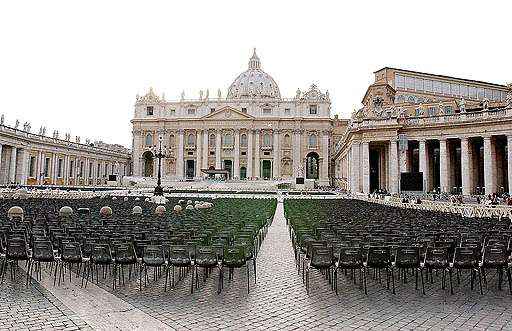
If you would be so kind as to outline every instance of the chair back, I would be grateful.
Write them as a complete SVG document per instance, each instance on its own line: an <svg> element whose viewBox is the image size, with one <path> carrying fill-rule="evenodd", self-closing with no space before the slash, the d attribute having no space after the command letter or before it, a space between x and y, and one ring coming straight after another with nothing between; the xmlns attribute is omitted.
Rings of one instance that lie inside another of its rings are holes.
<svg viewBox="0 0 512 331"><path fill-rule="evenodd" d="M341 247L338 257L338 267L342 269L357 269L363 267L363 253L361 247Z"/></svg>
<svg viewBox="0 0 512 331"><path fill-rule="evenodd" d="M164 264L165 262L165 256L163 247L159 245L149 245L144 247L144 254L142 258L142 260L145 265L152 266L160 266Z"/></svg>
<svg viewBox="0 0 512 331"><path fill-rule="evenodd" d="M416 268L420 266L420 248L412 246L410 247L397 247L395 258L395 266L399 268Z"/></svg>
<svg viewBox="0 0 512 331"><path fill-rule="evenodd" d="M477 267L479 260L479 252L478 248L474 247L456 247L454 254L453 266L456 268L468 269Z"/></svg>
<svg viewBox="0 0 512 331"><path fill-rule="evenodd" d="M368 248L367 259L367 266L371 268L385 268L391 266L391 256L389 247L385 246L371 246Z"/></svg>
<svg viewBox="0 0 512 331"><path fill-rule="evenodd" d="M75 242L71 242L67 243L63 243L61 250L61 259L63 262L74 263L78 263L82 262L82 254L81 249L79 244Z"/></svg>
<svg viewBox="0 0 512 331"><path fill-rule="evenodd" d="M433 269L443 269L449 267L449 247L427 247L425 255L425 259L424 263L425 267Z"/></svg>
<svg viewBox="0 0 512 331"><path fill-rule="evenodd" d="M507 267L508 263L509 254L506 247L500 246L487 246L484 248L483 259L483 267L494 268L503 267Z"/></svg>
<svg viewBox="0 0 512 331"><path fill-rule="evenodd" d="M9 260L28 260L29 256L28 257L28 252L26 242L24 239L20 238L13 238L11 239L7 239L6 252L6 258Z"/></svg>
<svg viewBox="0 0 512 331"><path fill-rule="evenodd" d="M195 260L195 264L199 266L206 267L212 267L217 265L218 261L217 252L215 248L211 246L197 246L196 249Z"/></svg>
<svg viewBox="0 0 512 331"><path fill-rule="evenodd" d="M310 265L315 268L320 269L325 269L331 267L334 263L333 247L317 246L312 246L311 259Z"/></svg>
<svg viewBox="0 0 512 331"><path fill-rule="evenodd" d="M32 258L34 261L43 262L53 262L55 259L53 248L51 241L36 241L33 243L32 252Z"/></svg>

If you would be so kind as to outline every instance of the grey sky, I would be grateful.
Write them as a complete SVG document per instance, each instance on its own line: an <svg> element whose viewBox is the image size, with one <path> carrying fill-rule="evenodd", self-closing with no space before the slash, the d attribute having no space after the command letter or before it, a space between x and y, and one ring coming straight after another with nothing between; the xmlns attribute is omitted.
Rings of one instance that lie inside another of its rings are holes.
<svg viewBox="0 0 512 331"><path fill-rule="evenodd" d="M313 81L322 89L328 89L333 100L332 111L346 117L359 105L374 71L384 66L390 66L499 83L512 82L512 61L511 32L512 3L508 1L250 1L5 1L0 6L0 95L7 124L31 120L33 132L44 124L50 134L55 129L88 138L131 145L131 120L136 93L143 94L152 85L159 94L165 91L166 99L178 99L182 90L190 97L198 97L200 89L210 88L210 94L221 88L224 94L234 78L245 69L253 47L257 48L263 69L274 77L280 87L282 95L292 97L297 88L306 89Z"/></svg>

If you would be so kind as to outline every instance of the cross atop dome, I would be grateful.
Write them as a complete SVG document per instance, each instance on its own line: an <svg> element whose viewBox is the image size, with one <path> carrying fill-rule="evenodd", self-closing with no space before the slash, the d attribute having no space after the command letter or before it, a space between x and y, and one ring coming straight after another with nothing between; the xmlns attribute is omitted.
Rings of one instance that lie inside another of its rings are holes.
<svg viewBox="0 0 512 331"><path fill-rule="evenodd" d="M261 69L260 62L260 60L256 53L256 48L253 48L253 54L249 61L249 69Z"/></svg>

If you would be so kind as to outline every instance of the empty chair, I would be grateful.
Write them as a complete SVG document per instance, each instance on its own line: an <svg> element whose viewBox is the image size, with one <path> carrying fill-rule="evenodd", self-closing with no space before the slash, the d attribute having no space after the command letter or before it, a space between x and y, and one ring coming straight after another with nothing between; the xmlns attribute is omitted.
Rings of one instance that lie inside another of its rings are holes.
<svg viewBox="0 0 512 331"><path fill-rule="evenodd" d="M395 293L394 274L392 270L391 256L389 247L381 246L370 246L368 249L366 265L366 269L374 269L380 280L380 271L385 269L386 273L386 279L387 289L389 289L390 277L392 282L393 293Z"/></svg>
<svg viewBox="0 0 512 331"><path fill-rule="evenodd" d="M311 257L309 262L306 267L306 290L309 294L309 289L310 273L311 269L315 269L320 270L325 272L330 284L332 282L332 278L331 269L334 265L333 247L317 246L312 246L311 251Z"/></svg>
<svg viewBox="0 0 512 331"><path fill-rule="evenodd" d="M359 270L360 276L360 284L363 280L365 294L367 294L366 281L366 271L364 267L362 249L359 247L341 247L339 252L338 259L335 267L334 274L334 287L337 295L338 293L338 270L350 270L352 271ZM355 283L355 278L352 272L352 277L354 277L354 281Z"/></svg>
<svg viewBox="0 0 512 331"><path fill-rule="evenodd" d="M426 254L425 252L424 268L430 273L431 283L433 283L433 279L432 270L442 270L442 289L445 290L445 274L447 270L449 272L450 286L451 291L453 292L452 275L452 269L450 268L449 257L449 247L427 247Z"/></svg>
<svg viewBox="0 0 512 331"><path fill-rule="evenodd" d="M148 278L147 273L148 268L154 268L154 278L156 278L157 273L157 269L165 266L166 264L165 256L163 247L159 245L147 245L144 249L144 256L142 257L141 268L139 275L139 289L142 290L142 276L144 273L144 286L146 286ZM167 288L167 277L168 273L166 267L166 278L164 290L165 292Z"/></svg>
<svg viewBox="0 0 512 331"><path fill-rule="evenodd" d="M485 284L487 285L487 280L486 273L487 269L494 269L497 271L498 277L497 283L500 290L503 276L503 271L506 271L508 280L509 291L512 295L512 283L511 274L510 270L508 266L508 260L509 256L508 252L506 248L502 246L486 246L484 249L482 261L481 266L481 272L484 279Z"/></svg>
<svg viewBox="0 0 512 331"><path fill-rule="evenodd" d="M398 269L405 284L407 281L407 271L410 269L414 270L415 274L415 285L416 291L418 288L418 274L421 274L422 291L425 295L424 280L423 273L423 269L421 265L420 254L420 247L397 247L396 252L395 259L394 268Z"/></svg>

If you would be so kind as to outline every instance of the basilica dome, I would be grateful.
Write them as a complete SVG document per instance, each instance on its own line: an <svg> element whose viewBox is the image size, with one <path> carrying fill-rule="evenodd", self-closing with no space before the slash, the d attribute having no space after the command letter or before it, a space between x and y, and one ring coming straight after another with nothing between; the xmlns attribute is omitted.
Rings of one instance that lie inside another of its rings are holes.
<svg viewBox="0 0 512 331"><path fill-rule="evenodd" d="M253 54L249 61L249 68L238 76L230 86L228 90L227 99L247 99L249 98L262 99L270 98L271 99L280 99L280 93L278 85L272 77L261 69L260 61L254 48Z"/></svg>

